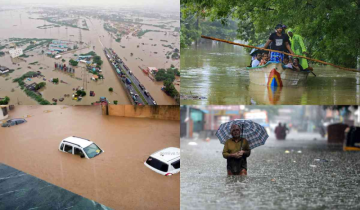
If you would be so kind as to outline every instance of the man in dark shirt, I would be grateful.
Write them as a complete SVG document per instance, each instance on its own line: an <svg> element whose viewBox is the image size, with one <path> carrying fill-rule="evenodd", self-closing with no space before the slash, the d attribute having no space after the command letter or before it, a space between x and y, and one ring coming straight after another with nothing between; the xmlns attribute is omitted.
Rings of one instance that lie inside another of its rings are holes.
<svg viewBox="0 0 360 210"><path fill-rule="evenodd" d="M276 32L271 34L269 38L264 47L265 49L270 45L268 44L272 43L272 49L275 50L285 52L286 48L291 54L294 54L292 50L291 50L289 38L287 35L282 33L282 31L283 29L281 24L278 24L275 29L276 29ZM270 55L270 61L272 62L279 63L283 62L284 56L284 54L275 52L271 52Z"/></svg>

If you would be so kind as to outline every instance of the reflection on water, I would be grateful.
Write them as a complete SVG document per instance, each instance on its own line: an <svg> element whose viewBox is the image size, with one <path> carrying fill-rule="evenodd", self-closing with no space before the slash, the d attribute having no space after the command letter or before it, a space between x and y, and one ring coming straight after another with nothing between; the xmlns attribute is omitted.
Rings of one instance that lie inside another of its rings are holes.
<svg viewBox="0 0 360 210"><path fill-rule="evenodd" d="M167 147L179 147L179 121L173 121L105 116L101 114L100 106L57 106L17 106L9 114L11 118L20 118L27 116L26 123L8 128L0 128L0 162L8 165L75 193L115 209L178 209L180 204L180 173L169 177L162 176L147 168L144 163L150 154ZM91 159L83 159L78 156L64 153L58 150L61 140L69 136L77 136L89 139L97 144L105 152Z"/></svg>
<svg viewBox="0 0 360 210"><path fill-rule="evenodd" d="M181 192L181 209L311 209L360 209L359 201L360 195L359 189L360 183L360 167L359 162L360 154L343 152L339 147L328 147L325 140L319 140L319 135L305 140L288 140L280 142L273 140L262 147L254 149L248 160L248 173L247 177L235 176L226 176L226 161L222 156L223 146L216 139L208 142L201 142L196 146L187 145L187 140L181 141L182 157ZM329 160L327 162L315 162L317 158ZM291 151L289 155L284 153L286 149ZM316 137L319 141L312 141ZM303 153L297 153L299 149Z"/></svg>
<svg viewBox="0 0 360 210"><path fill-rule="evenodd" d="M360 73L356 73L339 70L330 66L314 66L314 72L317 76L309 75L305 86L298 88L284 87L274 95L278 97L275 101L273 97L269 97L268 91L266 86L261 86L257 87L250 85L248 69L245 68L250 64L251 58L241 46L234 46L222 43L210 42L205 42L196 48L184 49L181 50L181 75L182 79L181 90L181 94L185 95L200 96L206 97L208 99L194 100L181 100L181 104L197 104L201 105L210 104L286 104L305 104L313 105L320 104L324 105L343 104L360 104ZM265 97L260 95L266 94Z"/></svg>

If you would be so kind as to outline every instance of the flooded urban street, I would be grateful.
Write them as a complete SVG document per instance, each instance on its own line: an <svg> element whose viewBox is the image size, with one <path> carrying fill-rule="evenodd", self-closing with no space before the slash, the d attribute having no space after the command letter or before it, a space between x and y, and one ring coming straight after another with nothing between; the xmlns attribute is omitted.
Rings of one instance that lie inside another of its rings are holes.
<svg viewBox="0 0 360 210"><path fill-rule="evenodd" d="M0 162L67 190L115 209L178 209L180 204L180 173L169 177L163 176L147 168L144 163L151 154L159 150L169 147L180 147L179 138L179 121L156 120L141 118L131 118L108 116L102 115L100 106L69 106L59 105L57 106L15 106L15 109L9 112L9 118L24 118L28 121L23 124L6 128L0 127ZM69 136L76 136L89 139L98 145L105 152L91 159L83 159L76 155L67 154L59 151L60 141Z"/></svg>
<svg viewBox="0 0 360 210"><path fill-rule="evenodd" d="M49 101L63 97L64 95L73 93L73 88L82 87L88 92L95 91L96 97L90 97L88 93L80 102L67 97L62 102L58 101L57 104L76 105L88 105L99 100L99 97L106 97L111 103L116 100L121 104L131 104L113 69L111 67L103 51L104 47L111 47L124 61L133 73L147 89L159 105L169 105L176 104L175 100L164 93L161 89L163 82L154 82L139 68L156 67L159 69L164 68L169 68L172 64L178 69L180 65L179 60L167 59L166 52L170 49L162 44L174 46L179 49L179 36L175 36L168 31L173 32L175 28L180 26L179 20L168 20L149 18L143 18L144 24L166 24L171 30L168 29L156 28L157 32L152 31L148 32L139 38L131 35L124 37L118 42L103 28L104 21L100 19L96 19L92 17L81 17L86 19L89 30L81 30L77 28L64 26L56 27L51 27L43 29L37 27L42 26L49 23L44 20L38 19L39 14L33 12L38 10L20 9L0 12L0 19L2 23L0 27L1 34L0 35L1 45L5 43L4 39L15 38L47 38L63 40L76 43L81 39L84 44L79 45L79 50L68 52L62 54L62 59L66 59L66 65L70 59L75 59L77 54L83 54L93 51L103 59L102 72L105 79L97 81L91 80L92 75L85 70L85 64L79 64L75 69L75 75L71 76L67 73L54 69L54 62L60 62L60 61L40 53L47 48L43 47L39 47L32 51L25 52L29 57L13 61L8 53L0 58L0 65L15 70L11 74L0 76L0 96L10 96L10 104L20 104L24 105L33 104L39 104L34 100L29 98L13 79L17 78L29 71L40 71L47 81L51 78L58 78L66 83L54 84L48 81L46 86L41 92L44 98ZM175 80L174 84L178 91L180 90L179 81L179 77ZM147 25L142 25L141 30L153 29L154 27ZM41 79L35 79L30 83L42 81ZM111 86L115 90L112 92L108 91ZM34 65L28 65L33 62L38 62Z"/></svg>
<svg viewBox="0 0 360 210"><path fill-rule="evenodd" d="M222 156L223 145L216 139L211 139L208 143L202 139L181 139L182 170L181 181L181 209L314 209L360 209L360 196L360 153L342 151L342 145L328 145L326 140L315 133L293 133L289 134L286 141L277 141L272 135L264 146L252 150L251 155L247 160L248 164L248 175L244 177L238 176L227 176L226 161ZM197 145L188 144L193 141L197 142Z"/></svg>
<svg viewBox="0 0 360 210"><path fill-rule="evenodd" d="M210 42L205 42L196 48L184 49L181 50L181 75L182 79L181 90L181 95L196 97L198 99L182 99L181 104L191 105L220 104L243 104L247 105L251 104L266 105L315 105L320 104L325 105L356 104L360 104L360 73L349 72L337 69L330 66L324 66L312 65L317 78L310 73L305 86L297 88L286 87L275 89L271 89L265 86L251 84L249 80L249 73L246 67L250 64L251 58L242 47L222 43Z"/></svg>

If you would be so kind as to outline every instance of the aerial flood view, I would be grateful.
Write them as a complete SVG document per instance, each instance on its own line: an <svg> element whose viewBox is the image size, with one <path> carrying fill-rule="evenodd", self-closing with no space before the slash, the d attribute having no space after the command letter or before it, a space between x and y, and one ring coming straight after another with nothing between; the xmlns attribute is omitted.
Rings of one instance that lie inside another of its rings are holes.
<svg viewBox="0 0 360 210"><path fill-rule="evenodd" d="M0 209L28 209L37 207L41 209L66 209L71 207L70 203L78 205L77 199L87 205L91 200L113 209L179 209L180 201L180 158L179 125L180 111L179 106L135 106L131 105L85 106L70 106L66 105L48 106L15 106L7 110L8 119L4 120L5 124L0 129L1 136L0 147L8 149L0 151L0 174L4 176L0 176ZM156 165L148 161L163 160L157 156L157 151L163 151L160 155L164 158L175 159L177 161L168 161L167 174L159 174L159 170L164 171L164 162L161 169L156 170ZM74 209L106 209L94 204L94 208L87 206L78 206ZM43 193L46 186L54 190L47 195ZM43 181L30 181L36 178L25 180L28 176L33 176ZM18 120L16 124L6 123L10 118ZM70 197L75 200L59 200L60 195L64 199ZM28 196L38 197L31 200ZM5 176L9 168L11 173ZM61 208L55 202L61 203ZM40 201L49 201L46 204ZM84 197L76 197L74 194ZM50 203L52 207L46 206Z"/></svg>
<svg viewBox="0 0 360 210"><path fill-rule="evenodd" d="M105 101L110 104L169 105L179 104L180 78L180 42L179 33L180 29L179 14L179 3L164 1L159 8L150 5L131 7L126 4L121 7L121 2L110 4L103 4L92 6L92 2L88 2L84 5L54 5L50 2L43 4L3 4L0 8L0 68L0 98L9 97L9 104L18 105L58 104L69 105L90 105Z"/></svg>

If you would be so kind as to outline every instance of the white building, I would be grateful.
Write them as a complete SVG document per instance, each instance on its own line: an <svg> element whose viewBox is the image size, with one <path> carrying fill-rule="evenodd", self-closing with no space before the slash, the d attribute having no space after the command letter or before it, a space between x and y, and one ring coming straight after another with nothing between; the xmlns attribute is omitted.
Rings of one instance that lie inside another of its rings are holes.
<svg viewBox="0 0 360 210"><path fill-rule="evenodd" d="M0 105L0 120L4 120L8 118L9 117L8 115L9 109L9 105Z"/></svg>
<svg viewBox="0 0 360 210"><path fill-rule="evenodd" d="M21 56L23 54L23 50L20 48L14 48L16 49L11 49L10 48L9 53L12 58L15 58Z"/></svg>

